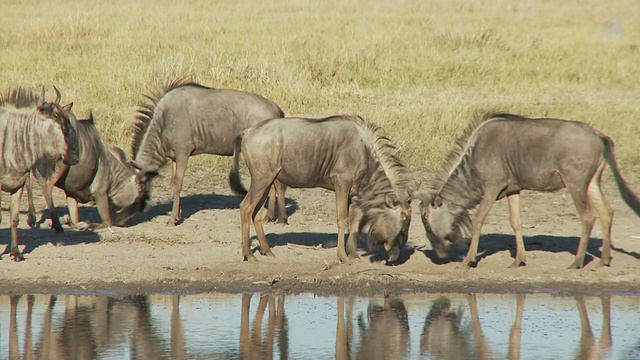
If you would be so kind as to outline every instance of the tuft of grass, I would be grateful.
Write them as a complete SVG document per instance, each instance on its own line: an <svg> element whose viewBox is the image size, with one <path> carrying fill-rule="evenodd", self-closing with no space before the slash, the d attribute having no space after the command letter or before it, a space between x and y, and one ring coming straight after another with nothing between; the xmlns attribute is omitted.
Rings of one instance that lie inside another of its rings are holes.
<svg viewBox="0 0 640 360"><path fill-rule="evenodd" d="M99 2L95 1L47 0L32 2L9 0L1 4L0 49L0 88L58 86L65 101L74 101L76 113L82 118L92 110L105 141L129 149L131 123L138 105L145 100L143 95L180 76L209 86L257 92L275 101L289 114L316 117L339 113L356 113L382 126L396 143L403 162L417 170L430 171L438 166L475 111L498 109L536 117L543 116L584 120L615 139L619 161L629 174L639 164L640 70L637 60L640 55L640 9L634 0L610 2L572 0L557 2L495 0L491 1L404 0L396 1L332 0L317 2L298 0L233 2L146 0ZM190 166L208 167L225 172L230 159L213 156L198 156L190 160ZM626 33L621 37L604 36L601 31L603 22L618 15Z"/></svg>

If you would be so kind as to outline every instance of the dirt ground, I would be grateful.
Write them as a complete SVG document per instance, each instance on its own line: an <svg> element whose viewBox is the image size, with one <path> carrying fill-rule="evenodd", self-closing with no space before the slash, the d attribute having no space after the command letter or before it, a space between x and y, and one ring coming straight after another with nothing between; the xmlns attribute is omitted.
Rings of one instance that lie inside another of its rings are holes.
<svg viewBox="0 0 640 360"><path fill-rule="evenodd" d="M308 291L320 294L372 294L422 291L443 292L536 292L571 293L640 292L640 235L637 216L625 205L610 180L605 181L605 192L615 211L613 230L614 248L611 268L596 268L601 244L601 229L597 222L588 250L589 264L582 270L567 270L575 255L580 224L570 197L565 193L524 193L521 200L528 265L517 269L510 269L515 251L515 243L509 223L506 200L496 203L484 228L480 244L481 259L476 269L460 268L458 263L436 264L428 257L430 248L415 203L405 262L395 267L371 261L368 255L348 266L336 262L336 239L335 204L333 192L317 189L287 189L287 204L290 225L269 224L265 227L275 258L267 258L256 253L259 261L251 263L241 261L239 218L239 197L233 195L227 186L226 174L189 168L182 193L183 222L172 228L166 225L171 206L168 173L154 182L152 200L144 213L140 213L130 220L128 227L85 232L65 228L65 234L54 235L47 220L35 229L27 229L25 214L21 215L20 238L26 261L14 264L6 252L0 262L0 293L122 293L240 291L262 291L269 288L295 293ZM3 204L3 220L0 238L4 246L9 243L7 198ZM81 218L93 221L100 220L94 207L86 206L81 209ZM61 215L67 213L62 192L56 189L54 196ZM43 201L37 196L38 208L44 208ZM248 185L246 173L242 180Z"/></svg>

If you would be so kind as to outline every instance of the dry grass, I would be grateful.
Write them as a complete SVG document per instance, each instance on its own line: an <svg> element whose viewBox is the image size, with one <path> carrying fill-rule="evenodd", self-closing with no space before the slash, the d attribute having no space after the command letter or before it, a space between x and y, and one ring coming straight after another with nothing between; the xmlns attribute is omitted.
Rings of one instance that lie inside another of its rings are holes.
<svg viewBox="0 0 640 360"><path fill-rule="evenodd" d="M74 101L76 113L83 116L92 109L105 140L129 149L131 119L144 94L175 77L187 77L210 86L235 88L259 93L277 102L290 115L322 116L337 113L357 113L383 126L396 142L406 163L419 170L430 170L442 159L475 110L498 109L533 116L550 116L588 121L615 139L620 161L630 174L639 160L640 78L640 9L636 0L604 1L513 1L431 0L380 1L356 0L304 1L148 1L4 1L0 7L0 89L23 86L57 85L63 93L63 100ZM619 16L626 34L621 37L602 35L602 23L614 16ZM226 167L230 160L206 156L193 158L192 165Z"/></svg>

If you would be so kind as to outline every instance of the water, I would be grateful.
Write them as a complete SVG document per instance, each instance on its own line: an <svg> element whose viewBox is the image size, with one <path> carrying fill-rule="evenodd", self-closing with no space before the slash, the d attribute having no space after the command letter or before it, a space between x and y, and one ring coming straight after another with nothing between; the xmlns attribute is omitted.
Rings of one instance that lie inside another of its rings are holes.
<svg viewBox="0 0 640 360"><path fill-rule="evenodd" d="M190 295L110 296L40 295L13 297L0 294L0 359L50 358L55 359L388 359L514 359L640 359L640 296L556 296L545 294L514 295L498 294L406 294L396 297L317 297L311 294L283 295L277 293L235 294L212 294Z"/></svg>

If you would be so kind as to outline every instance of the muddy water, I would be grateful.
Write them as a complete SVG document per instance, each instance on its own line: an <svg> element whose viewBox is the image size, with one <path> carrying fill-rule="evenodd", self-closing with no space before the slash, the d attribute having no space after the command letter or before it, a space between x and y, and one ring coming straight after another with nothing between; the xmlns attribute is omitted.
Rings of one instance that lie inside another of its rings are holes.
<svg viewBox="0 0 640 360"><path fill-rule="evenodd" d="M276 293L252 294L208 294L186 295L116 296L37 295L14 297L0 294L0 359L249 359L518 359L640 359L640 296L625 295L564 297L545 294L512 295L502 294L405 294L395 297L316 297L310 294L286 295Z"/></svg>

